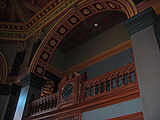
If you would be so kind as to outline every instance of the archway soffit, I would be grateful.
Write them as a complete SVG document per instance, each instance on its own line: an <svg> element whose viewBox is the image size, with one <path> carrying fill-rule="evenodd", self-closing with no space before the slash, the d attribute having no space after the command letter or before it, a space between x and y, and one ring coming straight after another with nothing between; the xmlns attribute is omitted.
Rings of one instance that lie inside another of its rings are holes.
<svg viewBox="0 0 160 120"><path fill-rule="evenodd" d="M104 11L119 11L124 12L127 16L129 18L137 14L134 3L130 0L93 0L89 1L85 0L75 6L75 5L63 15L63 16L57 23L53 25L51 29L44 38L42 42L36 52L36 53L33 58L29 68L28 72L33 72L42 77L43 77L45 72L46 66L48 66L48 63L53 53L60 42L67 34L72 29L81 22L85 20L87 18L97 13Z"/></svg>

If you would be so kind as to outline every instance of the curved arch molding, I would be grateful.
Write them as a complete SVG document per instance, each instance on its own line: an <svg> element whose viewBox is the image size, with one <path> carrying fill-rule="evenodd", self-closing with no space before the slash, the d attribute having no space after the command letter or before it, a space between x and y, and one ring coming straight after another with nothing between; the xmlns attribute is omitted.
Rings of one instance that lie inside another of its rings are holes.
<svg viewBox="0 0 160 120"><path fill-rule="evenodd" d="M0 84L6 84L7 80L8 72L7 67L7 63L5 58L1 51L0 52Z"/></svg>
<svg viewBox="0 0 160 120"><path fill-rule="evenodd" d="M72 29L81 22L85 20L87 18L97 13L105 11L119 11L124 12L127 16L129 18L137 14L137 11L135 6L132 0L88 0L90 1L86 0L82 1L83 0L79 0L77 3L71 6L65 11L62 12L63 15L56 24L53 25L51 29L44 38L42 42L36 52L29 67L28 73L31 72L35 73L40 76L43 77L45 72L46 67L48 64L49 60L51 57L56 48L61 41L67 34Z"/></svg>

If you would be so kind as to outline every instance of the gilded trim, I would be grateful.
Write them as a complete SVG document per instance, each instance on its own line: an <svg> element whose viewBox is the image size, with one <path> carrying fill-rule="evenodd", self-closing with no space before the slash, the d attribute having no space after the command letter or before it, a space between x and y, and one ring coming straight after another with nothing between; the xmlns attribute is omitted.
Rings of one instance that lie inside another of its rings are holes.
<svg viewBox="0 0 160 120"><path fill-rule="evenodd" d="M74 12L74 11L70 13L67 11L68 13L63 16L64 19L59 20L56 24L58 25L56 27L55 24L53 26L46 36L42 43L40 44L39 48L36 53L35 57L33 58L28 72L35 72L38 66L43 68L45 70L49 60L47 61L42 61L40 57L43 50L48 47L47 45L48 41L52 39L56 39L58 40L57 45L52 48L51 51L52 53L50 55L53 53L59 43L65 36L70 30L74 28L74 26L68 27L66 24L68 23L66 22L68 18L67 16L70 16L72 14L76 14L77 12ZM119 1L108 0L104 0L104 2L114 2L116 5L121 7L120 9L118 6L117 10L123 11L127 14L128 18L129 18L135 15L135 13L131 5L128 1L125 1L123 4L122 1L118 0ZM86 6L86 5L91 7L94 2L94 0L93 0L89 2L88 1L84 2L83 3L83 4L77 2L76 4L78 5L75 5L78 10L78 12L84 7ZM63 35L58 33L57 31L63 26L65 26L67 30ZM81 20L79 21L82 21L87 17L96 13L92 11L94 13L92 13L87 16L82 16ZM106 7L106 10L112 10L114 9L110 8ZM74 6L73 6L68 10L74 10ZM43 77L43 74L37 74L42 77ZM84 5L85 3L85 6Z"/></svg>
<svg viewBox="0 0 160 120"><path fill-rule="evenodd" d="M45 26L50 22L63 11L71 6L75 4L79 5L87 1L88 0L81 0L83 1L77 0L62 0L60 3L55 3L55 1L50 2L50 3L35 15L25 23L24 24L20 23L14 23L14 25L9 24L5 23L0 23L0 28L1 32L0 35L1 35L1 39L5 39L5 40L9 39L21 41L27 40L30 37L37 31L41 29ZM129 18L137 14L137 10L134 4L131 0L124 1L124 4L122 1L118 0L116 1L110 0L108 0L116 3L121 4L122 4L124 8L122 9L126 8L125 12L127 12L128 18ZM17 31L18 31L22 32L23 36L25 36L25 38L23 38L23 40L20 38L16 38L14 37ZM8 32L12 32L12 36L7 35L3 36L1 34L2 33L4 34L8 34ZM54 7L53 8L52 4L55 4L57 5Z"/></svg>
<svg viewBox="0 0 160 120"><path fill-rule="evenodd" d="M28 74L30 72L32 72L33 68L36 63L35 64L36 60L35 59L39 56L42 49L40 48L42 47L45 42L46 44L46 41L43 41L46 39L51 36L50 35L51 32L54 28L59 22L60 21L71 11L72 11L72 9L68 11L68 13L67 11L63 17L62 16L60 20L59 18L59 21L55 24L54 25L49 31L47 34L38 48L30 64L30 66L28 70Z"/></svg>

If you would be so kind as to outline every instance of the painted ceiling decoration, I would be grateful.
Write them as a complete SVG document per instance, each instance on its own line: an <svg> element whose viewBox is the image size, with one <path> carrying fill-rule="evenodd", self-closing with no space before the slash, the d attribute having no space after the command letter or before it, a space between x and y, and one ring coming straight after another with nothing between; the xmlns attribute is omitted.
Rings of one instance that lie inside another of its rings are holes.
<svg viewBox="0 0 160 120"><path fill-rule="evenodd" d="M23 13L21 12L18 13L19 17L23 17L24 20L29 19L25 22L17 23L4 22L0 22L0 39L3 40L13 40L24 41L28 39L36 32L44 27L55 19L56 19L57 16L63 15L65 11L70 11L68 10L75 9L76 11L76 5L82 5L82 3L83 3L87 4L87 0L55 0L49 1L48 5L46 1L48 0L44 0L42 1L44 2L39 2L43 0L40 0L35 1L29 0L14 0L17 4L21 4L23 6L21 9L20 5L19 6L20 8L17 7L17 10L16 15L19 10L23 11ZM111 8L115 6L112 6L112 3L119 5L125 12L127 14L128 18L137 14L137 11L135 6L132 0L115 0L117 1L111 0L104 0L107 2L112 2L107 5L111 6ZM27 5L34 8L37 10L31 10L26 7ZM100 9L104 9L103 8L99 7L102 6L98 4L96 8L100 10ZM29 18L25 18L25 16L20 15L24 13L28 16L30 16ZM36 14L32 15L30 11L35 12L33 11L38 11ZM102 2L103 0L96 0ZM92 2L93 2L93 0L89 1ZM41 9L39 12L38 9ZM40 4L44 3L43 4L43 5ZM30 13L29 14L29 15L26 14Z"/></svg>
<svg viewBox="0 0 160 120"><path fill-rule="evenodd" d="M113 26L121 22L127 18L126 14L124 12L114 11L103 11L99 13L97 13L94 15L90 16L83 21L80 21L80 18L77 16L71 16L68 20L69 23L73 25L78 22L80 23L76 25L63 39L58 46L58 48L61 52L66 53L76 47L93 38L99 34L103 32ZM73 22L71 21L74 17L74 21ZM95 25L96 23L96 27Z"/></svg>
<svg viewBox="0 0 160 120"><path fill-rule="evenodd" d="M60 42L64 40L65 41L67 35L76 29L76 26L80 25L82 23L86 23L86 21L93 16L95 16L104 12L108 13L110 16L109 12L113 13L110 19L112 18L112 20L117 17L117 18L121 16L121 18L126 17L124 18L129 18L137 14L137 12L135 8L134 3L129 0L93 0L87 1L83 0L85 1L80 1L72 7L68 8L65 12L62 12L63 16L59 21L55 24L47 34L46 37L45 37L37 50L37 51L33 58L29 68L28 72L33 72L42 77L44 76L45 70L52 55L55 49L56 49ZM104 23L110 25L110 23L108 22ZM88 25L89 23L89 22L87 23ZM93 26L95 24L94 22Z"/></svg>
<svg viewBox="0 0 160 120"><path fill-rule="evenodd" d="M28 20L34 15L47 5L51 0L1 0L0 3L0 10L1 8L0 17L1 15L0 20L2 22L17 22L15 23L22 22L26 22Z"/></svg>
<svg viewBox="0 0 160 120"><path fill-rule="evenodd" d="M24 41L28 39L36 32L41 29L54 19L55 19L58 14L72 6L72 4L77 2L77 0L55 0L48 3L48 4L37 13L28 20L27 22L21 23L0 22L0 39L5 40L11 40Z"/></svg>

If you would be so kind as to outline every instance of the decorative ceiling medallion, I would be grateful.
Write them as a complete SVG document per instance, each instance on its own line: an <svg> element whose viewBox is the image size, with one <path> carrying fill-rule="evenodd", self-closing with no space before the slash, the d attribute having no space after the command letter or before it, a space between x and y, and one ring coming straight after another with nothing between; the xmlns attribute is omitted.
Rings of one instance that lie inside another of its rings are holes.
<svg viewBox="0 0 160 120"><path fill-rule="evenodd" d="M73 16L71 16L68 20L69 23L73 25L77 23L79 20L74 14Z"/></svg>
<svg viewBox="0 0 160 120"><path fill-rule="evenodd" d="M36 69L36 72L41 75L43 72L43 71L42 67L38 66Z"/></svg>
<svg viewBox="0 0 160 120"><path fill-rule="evenodd" d="M108 3L109 7L113 9L117 7L112 3Z"/></svg>
<svg viewBox="0 0 160 120"><path fill-rule="evenodd" d="M78 21L76 17L73 17L69 20L71 20L71 24L72 22L73 24L77 22Z"/></svg>
<svg viewBox="0 0 160 120"><path fill-rule="evenodd" d="M56 45L56 41L53 39L49 41L49 45L50 47L54 47Z"/></svg>
<svg viewBox="0 0 160 120"><path fill-rule="evenodd" d="M63 34L67 31L66 30L64 27L61 27L59 30L60 33Z"/></svg>
<svg viewBox="0 0 160 120"><path fill-rule="evenodd" d="M42 59L46 60L48 58L48 54L47 53L43 53L42 55Z"/></svg>
<svg viewBox="0 0 160 120"><path fill-rule="evenodd" d="M91 12L87 9L83 9L83 13L86 15L87 15Z"/></svg>
<svg viewBox="0 0 160 120"><path fill-rule="evenodd" d="M45 51L43 51L40 58L44 61L47 62L47 61L49 57L49 53L48 53Z"/></svg>
<svg viewBox="0 0 160 120"><path fill-rule="evenodd" d="M90 15L92 13L90 9L86 7L84 8L81 10L80 10L83 15L86 16Z"/></svg>
<svg viewBox="0 0 160 120"><path fill-rule="evenodd" d="M63 24L58 30L57 32L61 35L64 35L67 31L68 30Z"/></svg>
<svg viewBox="0 0 160 120"><path fill-rule="evenodd" d="M104 8L101 3L96 3L93 5L97 8L96 9L100 10L104 9Z"/></svg>

